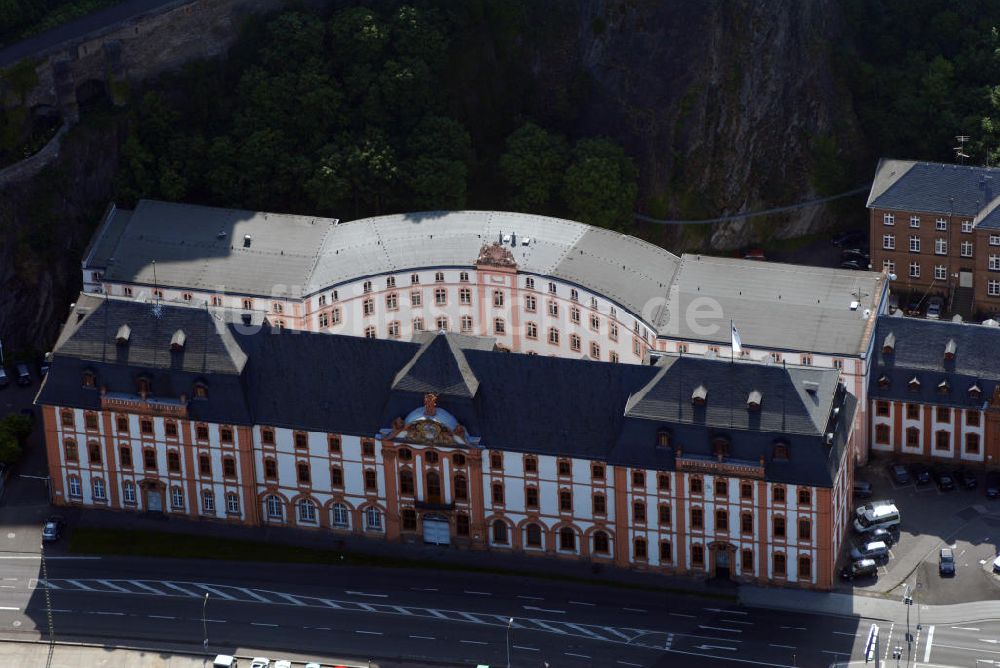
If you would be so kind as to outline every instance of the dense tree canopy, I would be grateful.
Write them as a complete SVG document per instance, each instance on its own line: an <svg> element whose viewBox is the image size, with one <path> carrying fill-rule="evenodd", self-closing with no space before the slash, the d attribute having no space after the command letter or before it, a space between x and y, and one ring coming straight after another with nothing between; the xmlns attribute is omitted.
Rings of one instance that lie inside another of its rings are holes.
<svg viewBox="0 0 1000 668"><path fill-rule="evenodd" d="M630 224L638 195L637 180L637 169L632 160L626 156L621 147L606 138L580 140L574 148L572 162L565 175L563 187L564 199L577 220L597 226L625 230Z"/></svg>

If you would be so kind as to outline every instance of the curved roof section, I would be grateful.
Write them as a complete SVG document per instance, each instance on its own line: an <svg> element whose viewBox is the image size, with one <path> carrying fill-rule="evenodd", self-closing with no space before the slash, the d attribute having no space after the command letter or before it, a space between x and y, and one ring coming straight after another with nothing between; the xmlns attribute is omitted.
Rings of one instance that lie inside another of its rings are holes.
<svg viewBox="0 0 1000 668"><path fill-rule="evenodd" d="M425 267L473 266L483 244L497 242L508 235L512 238L506 245L513 255L520 272L551 276L580 286L614 301L634 313L640 313L650 301L664 298L680 262L678 257L666 250L631 236L567 220L512 212L460 211L410 213L363 219L336 225L326 239L310 282L317 290L361 277Z"/></svg>

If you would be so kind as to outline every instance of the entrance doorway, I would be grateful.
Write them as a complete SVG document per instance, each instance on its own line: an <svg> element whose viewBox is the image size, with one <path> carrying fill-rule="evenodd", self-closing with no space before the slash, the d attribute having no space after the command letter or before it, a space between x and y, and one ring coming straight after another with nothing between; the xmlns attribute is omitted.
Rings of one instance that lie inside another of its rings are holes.
<svg viewBox="0 0 1000 668"><path fill-rule="evenodd" d="M157 489L148 489L146 492L146 507L148 512L163 512L163 500L162 495Z"/></svg>
<svg viewBox="0 0 1000 668"><path fill-rule="evenodd" d="M973 275L972 271L966 270L960 270L959 275L959 287L969 288L973 287Z"/></svg>
<svg viewBox="0 0 1000 668"><path fill-rule="evenodd" d="M423 538L425 543L440 545L450 545L450 525L446 517L438 514L427 514L423 516Z"/></svg>
<svg viewBox="0 0 1000 668"><path fill-rule="evenodd" d="M730 579L731 574L730 565L730 551L724 547L718 547L715 551L715 574L717 578L724 579Z"/></svg>

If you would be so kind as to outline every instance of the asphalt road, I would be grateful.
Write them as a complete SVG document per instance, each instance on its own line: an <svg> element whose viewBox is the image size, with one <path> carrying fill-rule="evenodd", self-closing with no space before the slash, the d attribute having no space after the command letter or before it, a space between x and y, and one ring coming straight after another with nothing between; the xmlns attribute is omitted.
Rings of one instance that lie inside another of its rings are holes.
<svg viewBox="0 0 1000 668"><path fill-rule="evenodd" d="M55 556L46 559L53 624L57 638L184 643L200 647L207 628L210 651L272 652L290 651L377 659L384 665L415 663L506 665L508 619L515 619L509 631L512 666L620 665L625 666L705 665L823 666L862 660L870 620L740 608L732 602L615 588L587 587L532 579L434 571L267 565L124 558L87 559ZM905 623L882 624L880 653L889 658L896 645L903 647L905 664L974 665L977 659L1000 660L1000 622L918 628L915 616L911 621L912 643L905 642ZM6 634L37 635L48 627L48 607L37 554L0 554L0 626Z"/></svg>

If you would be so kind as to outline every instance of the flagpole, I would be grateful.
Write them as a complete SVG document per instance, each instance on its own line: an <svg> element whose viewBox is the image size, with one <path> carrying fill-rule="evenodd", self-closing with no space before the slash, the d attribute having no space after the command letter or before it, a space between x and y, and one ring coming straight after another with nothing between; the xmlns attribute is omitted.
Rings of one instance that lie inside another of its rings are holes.
<svg viewBox="0 0 1000 668"><path fill-rule="evenodd" d="M735 329L734 322L731 318L731 364L735 365L734 364L735 348L735 341L733 340L732 333Z"/></svg>

